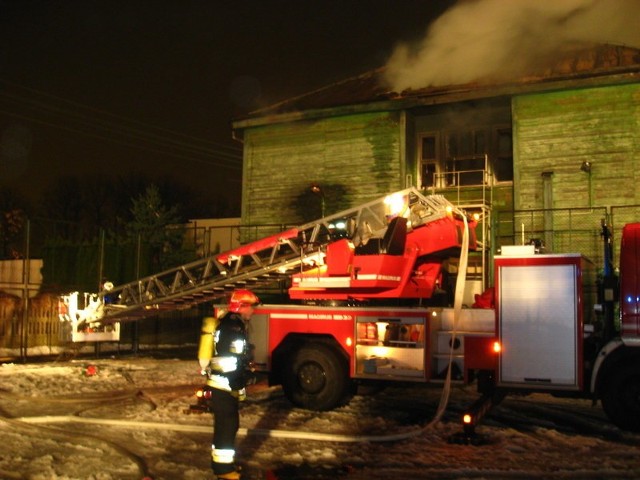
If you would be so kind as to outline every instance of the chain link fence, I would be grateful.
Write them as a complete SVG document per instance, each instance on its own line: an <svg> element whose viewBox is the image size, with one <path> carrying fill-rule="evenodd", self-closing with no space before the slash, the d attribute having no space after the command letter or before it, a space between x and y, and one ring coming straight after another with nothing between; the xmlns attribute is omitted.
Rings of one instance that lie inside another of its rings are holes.
<svg viewBox="0 0 640 480"><path fill-rule="evenodd" d="M519 245L533 242L541 244L543 253L580 253L600 269L604 266L604 245L602 235L602 222L606 223L612 235L614 268L619 268L618 262L622 229L626 223L640 222L640 205L610 207L505 211L497 212L493 225L495 248L497 253L502 245Z"/></svg>
<svg viewBox="0 0 640 480"><path fill-rule="evenodd" d="M494 228L496 232L495 238L496 252L504 245L520 245L533 243L540 246L541 253L580 253L595 264L602 265L603 259L603 249L601 237L601 221L608 221L610 214L606 208L575 208L571 209L527 210L498 212Z"/></svg>
<svg viewBox="0 0 640 480"><path fill-rule="evenodd" d="M495 246L494 251L498 254L502 245L519 245L533 243L540 246L541 253L567 254L572 253L581 254L584 258L582 273L583 281L583 299L585 305L594 305L597 301L598 281L604 270L605 256L605 243L602 226L606 224L610 231L613 257L611 260L615 269L619 268L620 243L622 235L622 230L625 224L640 221L640 205L631 206L511 211L499 212L493 225ZM592 323L595 313L590 309L585 309L585 323Z"/></svg>

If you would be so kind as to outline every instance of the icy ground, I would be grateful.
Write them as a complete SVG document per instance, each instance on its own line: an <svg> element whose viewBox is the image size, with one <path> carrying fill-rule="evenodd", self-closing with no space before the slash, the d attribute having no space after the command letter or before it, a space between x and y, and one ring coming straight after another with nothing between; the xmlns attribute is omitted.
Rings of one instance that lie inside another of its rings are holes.
<svg viewBox="0 0 640 480"><path fill-rule="evenodd" d="M241 435L238 439L239 460L248 479L284 480L329 479L528 479L532 478L575 479L640 479L640 436L620 431L606 420L600 408L584 400L559 399L543 394L506 399L477 430L486 437L486 443L478 446L450 444L449 437L460 430L458 419L460 411L477 397L473 388L454 387L447 412L441 421L428 429L420 428L432 419L440 398L441 388L393 387L372 395L357 395L347 407L319 414L290 407L278 387L254 386L241 412ZM134 357L30 364L1 364L0 369L0 479L54 480L70 479L123 480L146 478L197 480L214 478L208 469L212 418L207 414L186 414L200 380L196 361Z"/></svg>

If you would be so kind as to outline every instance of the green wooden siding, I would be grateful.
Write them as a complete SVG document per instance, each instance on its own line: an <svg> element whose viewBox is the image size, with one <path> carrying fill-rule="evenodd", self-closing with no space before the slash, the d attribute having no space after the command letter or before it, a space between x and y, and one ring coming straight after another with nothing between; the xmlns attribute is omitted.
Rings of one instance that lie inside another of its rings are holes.
<svg viewBox="0 0 640 480"><path fill-rule="evenodd" d="M516 209L530 209L543 208L543 172L551 172L551 186L552 208L566 208L640 204L640 194L637 188L640 164L640 84L631 84L519 96L513 98L514 144L514 188ZM581 171L582 162L591 162L591 173Z"/></svg>
<svg viewBox="0 0 640 480"><path fill-rule="evenodd" d="M245 130L243 203L242 224L297 224L303 221L295 202L315 183L326 187L325 202L325 215L331 214L404 187L404 157L400 149L403 126L401 112L379 112L329 118L315 121L307 120L249 128Z"/></svg>

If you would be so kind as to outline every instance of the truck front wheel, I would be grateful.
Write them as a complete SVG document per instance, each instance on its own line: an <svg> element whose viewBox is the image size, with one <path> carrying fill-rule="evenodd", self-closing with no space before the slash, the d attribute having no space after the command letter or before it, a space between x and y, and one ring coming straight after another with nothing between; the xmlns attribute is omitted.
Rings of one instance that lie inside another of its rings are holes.
<svg viewBox="0 0 640 480"><path fill-rule="evenodd" d="M640 432L640 366L634 365L627 365L614 373L607 384L606 389L603 393L602 398L603 409L612 422L621 429L636 432Z"/></svg>
<svg viewBox="0 0 640 480"><path fill-rule="evenodd" d="M282 385L285 396L296 406L312 410L323 411L332 409L345 403L348 399L352 390L346 360L333 348L327 345L317 343L305 345L295 352L291 360L287 365L284 373Z"/></svg>

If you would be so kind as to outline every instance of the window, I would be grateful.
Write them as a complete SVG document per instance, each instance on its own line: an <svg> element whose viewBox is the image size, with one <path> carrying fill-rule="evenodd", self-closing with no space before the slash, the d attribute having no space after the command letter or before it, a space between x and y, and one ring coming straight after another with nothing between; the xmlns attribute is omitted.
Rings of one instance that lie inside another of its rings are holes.
<svg viewBox="0 0 640 480"><path fill-rule="evenodd" d="M503 182L513 181L512 127L483 126L474 128L464 128L439 132L426 133L419 136L419 184L422 188L458 186L476 186L488 181Z"/></svg>
<svg viewBox="0 0 640 480"><path fill-rule="evenodd" d="M437 134L428 134L420 137L419 151L420 159L419 166L420 184L421 188L427 188L436 186L437 175L439 172L438 163L439 159L438 136Z"/></svg>
<svg viewBox="0 0 640 480"><path fill-rule="evenodd" d="M513 155L512 132L510 127L505 127L495 129L495 141L496 149L495 158L493 164L493 174L497 182L509 181L513 181Z"/></svg>
<svg viewBox="0 0 640 480"><path fill-rule="evenodd" d="M485 157L487 150L487 132L483 130L466 129L453 132L449 132L445 135L447 148L445 161L447 176L447 185L479 185L483 183L485 168L486 170Z"/></svg>

